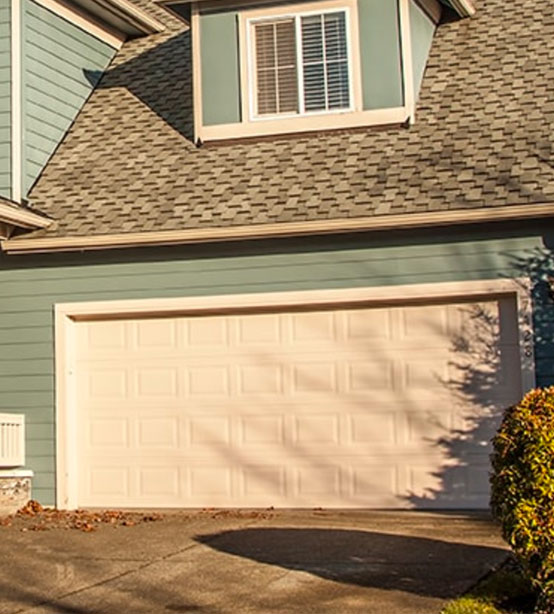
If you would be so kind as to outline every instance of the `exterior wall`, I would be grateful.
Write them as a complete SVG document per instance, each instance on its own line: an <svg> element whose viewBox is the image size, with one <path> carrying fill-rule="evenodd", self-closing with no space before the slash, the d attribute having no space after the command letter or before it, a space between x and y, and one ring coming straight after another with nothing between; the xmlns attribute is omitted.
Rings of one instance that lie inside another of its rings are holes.
<svg viewBox="0 0 554 614"><path fill-rule="evenodd" d="M47 504L54 503L54 353L53 308L56 303L83 301L250 293L257 292L363 287L530 276L535 279L535 340L538 384L554 383L554 304L548 299L546 286L541 280L553 267L550 249L554 244L554 225L549 239L540 229L498 229L457 231L445 229L426 233L380 234L249 243L161 249L125 250L102 253L0 256L0 411L27 413L27 466L34 471L33 489L35 498Z"/></svg>
<svg viewBox="0 0 554 614"><path fill-rule="evenodd" d="M417 100L421 85L435 30L435 25L415 1L411 0L410 5L410 23L413 69L415 99Z"/></svg>
<svg viewBox="0 0 554 614"><path fill-rule="evenodd" d="M10 25L11 5L10 0L0 0L0 196L11 198L11 29Z"/></svg>
<svg viewBox="0 0 554 614"><path fill-rule="evenodd" d="M23 147L23 194L27 193L58 144L73 121L115 53L115 49L41 6L30 0L22 0L24 4L22 16L23 26Z"/></svg>
<svg viewBox="0 0 554 614"><path fill-rule="evenodd" d="M397 0L358 0L362 78L363 104L364 110L398 107L403 105L403 83L399 25L398 4Z"/></svg>
<svg viewBox="0 0 554 614"><path fill-rule="evenodd" d="M209 125L241 122L240 107L240 83L238 50L237 13L232 11L206 14L200 16L201 65L202 77L202 112L204 125Z"/></svg>

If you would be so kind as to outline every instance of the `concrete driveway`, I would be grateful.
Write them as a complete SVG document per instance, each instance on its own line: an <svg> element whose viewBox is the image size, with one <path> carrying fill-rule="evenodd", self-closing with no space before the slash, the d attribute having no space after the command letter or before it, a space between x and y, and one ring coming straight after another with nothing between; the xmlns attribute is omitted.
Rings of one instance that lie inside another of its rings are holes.
<svg viewBox="0 0 554 614"><path fill-rule="evenodd" d="M46 531L21 531L21 526L0 527L0 613L66 614L187 613L216 614L246 613L327 614L438 614L446 600L463 592L491 567L505 559L505 547L487 516L481 514L345 511L283 511L255 514L244 512L183 512L166 514L160 521L126 527L103 526L96 532L88 533L58 528Z"/></svg>

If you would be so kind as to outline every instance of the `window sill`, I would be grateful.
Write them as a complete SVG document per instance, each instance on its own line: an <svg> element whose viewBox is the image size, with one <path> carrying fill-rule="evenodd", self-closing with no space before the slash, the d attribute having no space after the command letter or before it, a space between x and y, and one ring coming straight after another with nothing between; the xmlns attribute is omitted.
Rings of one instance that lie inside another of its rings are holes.
<svg viewBox="0 0 554 614"><path fill-rule="evenodd" d="M403 124L409 120L409 110L404 107L355 112L345 112L334 114L320 114L312 116L302 116L279 119L257 120L248 122L202 126L197 129L197 137L203 142L252 137L323 131L389 124Z"/></svg>

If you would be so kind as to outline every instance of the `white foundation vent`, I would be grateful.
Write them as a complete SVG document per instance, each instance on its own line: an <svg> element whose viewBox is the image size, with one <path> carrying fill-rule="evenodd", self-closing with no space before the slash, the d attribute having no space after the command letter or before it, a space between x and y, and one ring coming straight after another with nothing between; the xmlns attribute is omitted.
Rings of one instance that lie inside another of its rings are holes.
<svg viewBox="0 0 554 614"><path fill-rule="evenodd" d="M20 414L10 414L0 413L0 468L24 466L25 462L25 430L24 415Z"/></svg>

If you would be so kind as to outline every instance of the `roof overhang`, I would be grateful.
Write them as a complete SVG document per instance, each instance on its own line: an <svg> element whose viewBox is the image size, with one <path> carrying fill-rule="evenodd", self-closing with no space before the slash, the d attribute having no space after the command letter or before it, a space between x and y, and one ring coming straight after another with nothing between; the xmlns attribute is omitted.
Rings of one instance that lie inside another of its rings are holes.
<svg viewBox="0 0 554 614"><path fill-rule="evenodd" d="M128 0L70 0L70 3L85 12L89 14L99 21L106 24L130 38L161 32L165 28L162 24Z"/></svg>
<svg viewBox="0 0 554 614"><path fill-rule="evenodd" d="M189 10L188 5L197 2L201 3L208 2L212 5L219 1L222 2L228 2L228 0L155 0L162 6L176 17L183 20L188 21L189 15ZM455 11L461 17L471 17L476 13L475 8L470 0L438 0L444 5ZM245 3L253 0L242 0ZM240 3L241 0L236 0Z"/></svg>
<svg viewBox="0 0 554 614"><path fill-rule="evenodd" d="M471 1L472 0L439 0L442 4L452 9L461 17L470 17L475 14L476 10Z"/></svg>
<svg viewBox="0 0 554 614"><path fill-rule="evenodd" d="M5 200L1 198L0 203L0 224L27 230L35 230L49 227L54 222L52 220Z"/></svg>
<svg viewBox="0 0 554 614"><path fill-rule="evenodd" d="M152 246L164 246L295 237L406 229L441 227L482 223L504 222L518 220L537 220L545 218L554 218L554 202L534 204L492 207L470 210L462 209L445 212L444 211L354 218L261 224L256 225L141 232L104 235L33 238L18 237L1 241L0 245L3 251L13 254L98 250Z"/></svg>

